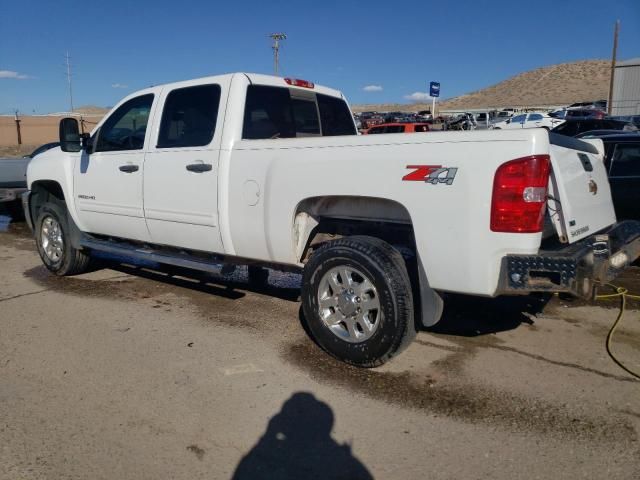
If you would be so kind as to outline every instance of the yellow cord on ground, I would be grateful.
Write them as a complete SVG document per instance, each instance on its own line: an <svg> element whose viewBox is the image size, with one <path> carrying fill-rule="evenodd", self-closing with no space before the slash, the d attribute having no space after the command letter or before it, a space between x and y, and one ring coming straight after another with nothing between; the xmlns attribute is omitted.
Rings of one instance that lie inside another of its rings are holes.
<svg viewBox="0 0 640 480"><path fill-rule="evenodd" d="M616 358L611 349L612 338L626 310L626 301L627 297L633 299L640 300L640 296L629 294L627 289L623 287L618 287L611 284L603 284L613 289L617 292L612 294L596 295L596 300L620 297L621 301L620 311L616 319L608 333L606 340L606 350L611 359L621 368L628 373L638 379L640 379L640 374L633 371Z"/></svg>

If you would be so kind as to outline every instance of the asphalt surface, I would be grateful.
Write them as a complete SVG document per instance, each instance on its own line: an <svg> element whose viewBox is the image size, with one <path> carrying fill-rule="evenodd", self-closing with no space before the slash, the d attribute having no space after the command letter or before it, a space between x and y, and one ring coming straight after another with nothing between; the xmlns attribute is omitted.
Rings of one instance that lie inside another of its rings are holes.
<svg viewBox="0 0 640 480"><path fill-rule="evenodd" d="M227 277L208 277L109 260L103 269L72 278L54 278L43 268L25 224L3 222L0 216L0 479L351 479L459 479L640 478L640 383L616 367L606 354L603 340L618 311L616 301L589 303L553 297L483 299L448 296L444 320L433 330L420 332L416 341L400 356L379 369L361 371L330 359L305 335L298 300L299 277L272 271L268 289L250 291L244 268ZM640 370L640 312L633 301L613 345L616 354L631 367ZM617 282L640 294L640 268L634 266Z"/></svg>

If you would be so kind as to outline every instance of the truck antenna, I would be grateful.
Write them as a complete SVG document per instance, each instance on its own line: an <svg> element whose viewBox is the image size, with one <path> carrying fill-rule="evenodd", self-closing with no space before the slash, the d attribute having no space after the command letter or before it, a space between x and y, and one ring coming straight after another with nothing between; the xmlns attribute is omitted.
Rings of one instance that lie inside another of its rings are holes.
<svg viewBox="0 0 640 480"><path fill-rule="evenodd" d="M274 53L274 67L275 75L278 75L279 69L279 55L280 41L288 39L286 33L273 33L268 36L273 40L272 49Z"/></svg>

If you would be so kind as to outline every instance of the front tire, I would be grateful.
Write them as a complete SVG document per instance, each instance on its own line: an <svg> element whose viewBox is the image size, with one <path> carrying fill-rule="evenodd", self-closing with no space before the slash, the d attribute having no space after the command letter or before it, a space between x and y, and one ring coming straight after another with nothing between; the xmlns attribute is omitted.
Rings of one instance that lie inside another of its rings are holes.
<svg viewBox="0 0 640 480"><path fill-rule="evenodd" d="M86 272L89 268L90 258L87 254L73 247L71 243L69 221L65 207L55 203L47 202L40 208L35 226L35 234L37 249L42 261L48 270L57 275L62 276L74 275Z"/></svg>
<svg viewBox="0 0 640 480"><path fill-rule="evenodd" d="M411 282L402 255L388 243L374 237L354 236L328 242L315 252L305 267L303 274L302 299L304 313L310 333L321 348L334 357L349 364L361 367L373 367L381 365L402 351L416 337Z"/></svg>

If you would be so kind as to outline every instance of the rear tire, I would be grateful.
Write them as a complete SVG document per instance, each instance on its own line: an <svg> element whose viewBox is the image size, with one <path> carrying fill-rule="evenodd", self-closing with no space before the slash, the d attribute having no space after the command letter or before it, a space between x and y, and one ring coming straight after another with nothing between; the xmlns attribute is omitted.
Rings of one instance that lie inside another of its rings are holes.
<svg viewBox="0 0 640 480"><path fill-rule="evenodd" d="M46 268L56 275L63 276L74 275L86 272L90 266L90 257L82 251L73 247L71 243L69 219L65 206L57 203L47 202L40 208L34 229L37 249Z"/></svg>
<svg viewBox="0 0 640 480"><path fill-rule="evenodd" d="M416 335L411 282L403 257L399 252L386 242L375 237L355 236L328 242L314 253L304 269L302 285L302 305L309 332L321 348L334 357L349 364L360 367L375 367L381 365L406 348Z"/></svg>

